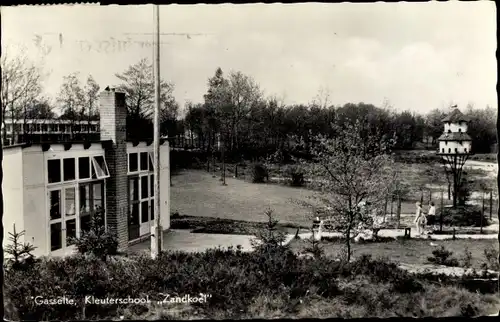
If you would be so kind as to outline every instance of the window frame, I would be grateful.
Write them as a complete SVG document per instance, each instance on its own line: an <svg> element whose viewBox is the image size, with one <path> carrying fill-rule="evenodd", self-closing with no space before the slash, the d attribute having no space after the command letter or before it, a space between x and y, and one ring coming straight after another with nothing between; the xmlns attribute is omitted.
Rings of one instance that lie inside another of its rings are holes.
<svg viewBox="0 0 500 322"><path fill-rule="evenodd" d="M102 155L97 156L92 156L91 159L91 179L93 176L95 172L97 180L103 180L110 177L108 166L104 155ZM101 157L103 160L103 164L104 166L102 170L106 173L103 175L98 175L96 169L97 167L101 168L98 163L96 159L97 157ZM92 165L94 167L92 170ZM94 173L93 174L92 171L93 170Z"/></svg>
<svg viewBox="0 0 500 322"><path fill-rule="evenodd" d="M89 155L70 157L66 157L62 155L58 157L52 158L46 158L45 165L47 169L47 173L45 177L47 187L51 187L63 184L85 182L101 180L104 180L110 177L109 168L105 156L101 154L95 155ZM74 159L75 165L75 178L72 180L64 181L64 159ZM49 182L49 176L48 165L49 161L55 161L58 160L59 162L60 181L54 182ZM80 159L84 159L89 158L89 178L82 178L80 172ZM102 157L104 166L103 168L104 175L98 175L96 169L98 165L100 169L99 163L98 163L96 158L100 158L98 157Z"/></svg>

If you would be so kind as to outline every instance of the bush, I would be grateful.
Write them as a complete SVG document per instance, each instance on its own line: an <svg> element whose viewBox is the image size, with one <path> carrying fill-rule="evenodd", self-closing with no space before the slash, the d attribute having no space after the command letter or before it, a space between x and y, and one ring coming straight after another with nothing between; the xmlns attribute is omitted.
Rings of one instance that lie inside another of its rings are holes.
<svg viewBox="0 0 500 322"><path fill-rule="evenodd" d="M484 256L486 260L487 261L482 264L482 268L488 270L500 271L499 254L498 250L492 247L491 248L485 249L484 252Z"/></svg>
<svg viewBox="0 0 500 322"><path fill-rule="evenodd" d="M482 211L480 207L475 205L464 205L453 208L450 207L442 209L443 213L443 225L454 226L467 226L480 227L482 222L482 227L490 225L490 223L486 216L482 216ZM436 215L438 222L440 219L440 214Z"/></svg>
<svg viewBox="0 0 500 322"><path fill-rule="evenodd" d="M449 251L444 248L444 246L439 247L441 248L435 250L432 252L433 256L432 257L428 257L428 261L435 264L448 266L455 267L459 266L459 263L457 259L452 257L453 253L453 252Z"/></svg>
<svg viewBox="0 0 500 322"><path fill-rule="evenodd" d="M285 175L289 181L291 186L299 187L303 186L305 182L304 175L304 171L297 165L292 165L287 167L286 166L285 172L284 170Z"/></svg>
<svg viewBox="0 0 500 322"><path fill-rule="evenodd" d="M13 232L9 232L10 237L9 238L10 244L6 245L5 250L6 258L6 262L7 268L11 268L21 270L29 269L31 267L37 262L32 252L37 248L32 245L25 242L21 243L20 240L25 234L25 231L17 232L14 224L13 226Z"/></svg>
<svg viewBox="0 0 500 322"><path fill-rule="evenodd" d="M80 254L92 254L101 259L105 259L111 255L116 255L118 252L118 240L115 234L106 230L105 226L99 216L93 216L90 223L90 229L87 231L83 231L81 238L73 238L72 240Z"/></svg>
<svg viewBox="0 0 500 322"><path fill-rule="evenodd" d="M394 311L411 316L420 310L422 302L435 303L444 296L448 297L427 310L426 315L437 309L441 314L452 309L460 314L460 304L464 307L464 314L471 314L472 310L467 308L469 303L473 307L489 298L457 288L452 296L445 295L452 290L447 286L430 286L421 279L398 268L396 264L364 256L350 263L338 262L328 258L300 259L285 248L274 252L243 252L239 249L224 250L219 248L200 253L165 252L153 260L149 256L123 257L111 257L107 262L93 256L76 255L71 257L45 259L27 271L5 270L5 297L9 307L6 318L18 320L39 320L116 319L120 315L135 318L149 314L158 308L133 305L92 305L84 307L82 299L85 295L93 295L100 298L111 297L125 298L131 296L137 298L149 296L152 301L164 298L159 293L177 295L212 294L207 303L190 305L187 318L228 318L255 317L261 307L256 308L253 304L259 298L275 303L275 309L291 316L308 307L311 301L321 301L323 310L327 309L332 302L338 300L343 303L340 317L348 317L354 306L349 303L356 302L373 315L389 315ZM74 305L36 305L30 297L56 298L63 295L80 300ZM474 299L466 302L467 296Z"/></svg>
<svg viewBox="0 0 500 322"><path fill-rule="evenodd" d="M267 181L269 178L268 171L267 167L263 164L259 163L257 163L252 166L251 171L251 177L252 183L264 183L266 179Z"/></svg>
<svg viewBox="0 0 500 322"><path fill-rule="evenodd" d="M287 250L289 249L288 245L283 244L286 240L286 233L279 229L279 221L273 218L273 210L267 209L265 213L269 220L265 224L265 226L257 230L256 237L257 241L254 241L252 246L256 248L257 251L269 251L273 252L277 250Z"/></svg>
<svg viewBox="0 0 500 322"><path fill-rule="evenodd" d="M472 254L466 246L464 253L464 255L462 259L462 266L466 268L470 268L472 265Z"/></svg>

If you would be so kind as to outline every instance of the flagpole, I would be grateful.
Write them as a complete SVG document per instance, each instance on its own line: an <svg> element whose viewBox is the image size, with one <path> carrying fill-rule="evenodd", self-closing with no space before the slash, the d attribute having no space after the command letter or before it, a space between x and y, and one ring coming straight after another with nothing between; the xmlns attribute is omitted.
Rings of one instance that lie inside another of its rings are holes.
<svg viewBox="0 0 500 322"><path fill-rule="evenodd" d="M154 72L155 101L154 112L154 200L155 230L156 247L152 247L152 257L154 258L159 255L162 249L162 233L160 207L160 175L159 171L160 159L160 142L159 123L160 101L160 30L159 9L159 5L154 5L155 34L154 45L154 60L153 64Z"/></svg>

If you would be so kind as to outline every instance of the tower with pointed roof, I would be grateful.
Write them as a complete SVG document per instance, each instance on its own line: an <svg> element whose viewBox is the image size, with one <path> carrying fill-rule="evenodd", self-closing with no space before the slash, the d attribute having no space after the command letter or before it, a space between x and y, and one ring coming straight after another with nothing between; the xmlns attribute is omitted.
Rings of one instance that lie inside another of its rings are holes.
<svg viewBox="0 0 500 322"><path fill-rule="evenodd" d="M445 154L453 155L454 154L471 154L472 140L467 133L469 118L462 113L458 108L455 108L449 115L442 120L444 127L444 133L438 138L439 146L439 153L444 155Z"/></svg>
<svg viewBox="0 0 500 322"><path fill-rule="evenodd" d="M446 173L453 176L453 206L456 207L457 203L457 196L461 186L462 172L463 167L468 158L472 153L472 139L467 133L469 118L462 113L456 106L449 115L445 117L442 121L444 125L444 133L438 138L439 146L438 155L442 156L442 159Z"/></svg>

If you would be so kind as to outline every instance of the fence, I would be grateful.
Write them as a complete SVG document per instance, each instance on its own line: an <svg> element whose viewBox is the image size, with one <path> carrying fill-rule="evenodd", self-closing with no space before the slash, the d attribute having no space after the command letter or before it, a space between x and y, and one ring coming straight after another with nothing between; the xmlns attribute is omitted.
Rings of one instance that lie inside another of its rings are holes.
<svg viewBox="0 0 500 322"><path fill-rule="evenodd" d="M424 189L408 198L400 198L396 195L389 195L384 206L385 209L381 211L384 215L384 221L396 227L403 227L413 225L414 215L416 211L416 203L421 202L425 213L430 202L434 202L436 209L436 223L442 231L441 216L442 212L446 217L447 211L453 204L451 193L448 195L448 190L444 188ZM472 191L466 200L466 204L476 210L479 214L474 216L478 217L475 224L482 232L483 228L496 220L498 213L498 196L493 190L484 190L482 191ZM467 221L474 222L473 217Z"/></svg>

